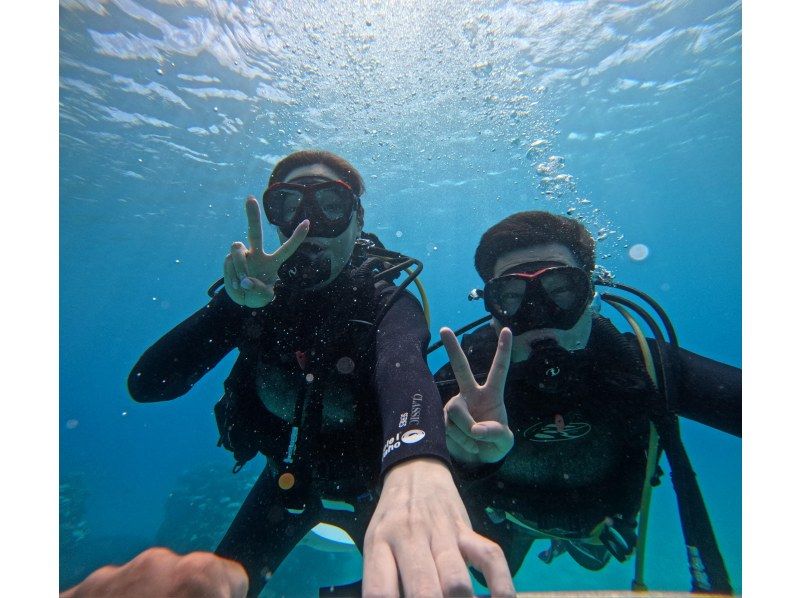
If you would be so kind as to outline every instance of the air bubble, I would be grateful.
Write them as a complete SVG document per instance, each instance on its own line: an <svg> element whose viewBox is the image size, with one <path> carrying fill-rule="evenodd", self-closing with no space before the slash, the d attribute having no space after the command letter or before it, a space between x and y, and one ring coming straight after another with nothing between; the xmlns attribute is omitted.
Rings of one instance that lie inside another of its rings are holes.
<svg viewBox="0 0 800 598"><path fill-rule="evenodd" d="M630 247L628 253L630 258L635 261L642 261L646 259L649 255L649 249L646 245L642 244L635 244Z"/></svg>
<svg viewBox="0 0 800 598"><path fill-rule="evenodd" d="M350 358L345 356L339 359L336 364L337 371L338 371L342 374L349 374L353 372L355 367L354 361Z"/></svg>

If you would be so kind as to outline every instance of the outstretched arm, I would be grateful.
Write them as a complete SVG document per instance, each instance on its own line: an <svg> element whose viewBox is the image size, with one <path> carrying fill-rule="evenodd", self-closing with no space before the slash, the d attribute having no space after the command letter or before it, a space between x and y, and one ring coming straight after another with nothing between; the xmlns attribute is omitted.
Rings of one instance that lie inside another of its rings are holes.
<svg viewBox="0 0 800 598"><path fill-rule="evenodd" d="M511 596L514 590L508 566L499 546L474 532L448 467L444 420L439 395L425 360L425 349L429 340L429 332L421 309L412 296L405 293L389 311L379 326L376 342L377 359L374 382L383 419L384 438L383 453L384 482L380 498L365 537L363 592L365 596L399 596L401 583L405 596L442 595L472 595L471 584L465 559L484 573L493 596Z"/></svg>
<svg viewBox="0 0 800 598"><path fill-rule="evenodd" d="M128 389L134 400L141 402L154 402L174 399L188 392L196 382L234 348L244 318L249 311L237 305L224 293L218 293L209 303L171 330L144 352L128 376Z"/></svg>
<svg viewBox="0 0 800 598"><path fill-rule="evenodd" d="M672 346L664 344L673 364L677 389L674 395L675 404L670 406L681 416L730 434L741 437L742 423L742 373L741 369L704 357L682 348L677 350ZM651 344L656 343L652 339L648 339Z"/></svg>

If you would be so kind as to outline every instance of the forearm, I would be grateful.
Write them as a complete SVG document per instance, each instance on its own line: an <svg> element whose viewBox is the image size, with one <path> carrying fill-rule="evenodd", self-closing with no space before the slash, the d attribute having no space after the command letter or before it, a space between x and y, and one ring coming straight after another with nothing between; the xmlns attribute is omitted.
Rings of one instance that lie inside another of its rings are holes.
<svg viewBox="0 0 800 598"><path fill-rule="evenodd" d="M430 457L449 465L449 458L445 442L445 430L440 397L425 359L425 349L430 338L425 320L419 305L409 296L403 296L388 312L379 326L376 337L376 363L373 381L381 413L384 443L382 447L382 473L397 464L410 459Z"/></svg>
<svg viewBox="0 0 800 598"><path fill-rule="evenodd" d="M171 330L144 352L130 373L128 379L128 389L133 399L140 402L155 402L173 399L188 392L197 381L220 361L235 345L246 310L235 304L223 293L217 295L205 306Z"/></svg>
<svg viewBox="0 0 800 598"><path fill-rule="evenodd" d="M741 379L742 370L704 357L683 349L676 352L671 350L674 357L673 362L678 364L677 370L678 378L674 408L679 415L733 435L741 437L742 401Z"/></svg>

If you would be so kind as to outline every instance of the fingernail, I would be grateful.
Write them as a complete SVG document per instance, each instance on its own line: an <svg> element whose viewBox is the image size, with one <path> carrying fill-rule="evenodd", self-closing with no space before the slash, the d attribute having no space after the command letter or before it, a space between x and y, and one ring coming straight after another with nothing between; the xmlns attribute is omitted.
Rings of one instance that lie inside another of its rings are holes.
<svg viewBox="0 0 800 598"><path fill-rule="evenodd" d="M240 282L241 283L241 287L247 290L251 289L253 287L253 283L249 278L245 277L243 277Z"/></svg>
<svg viewBox="0 0 800 598"><path fill-rule="evenodd" d="M486 434L486 428L481 426L477 426L473 428L472 432L473 436L480 438L483 438Z"/></svg>

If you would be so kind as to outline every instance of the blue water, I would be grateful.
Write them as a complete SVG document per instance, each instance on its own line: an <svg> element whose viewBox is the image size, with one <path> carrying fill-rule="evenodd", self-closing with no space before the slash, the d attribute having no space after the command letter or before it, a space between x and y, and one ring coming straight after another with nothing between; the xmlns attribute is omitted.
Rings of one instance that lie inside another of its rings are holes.
<svg viewBox="0 0 800 598"><path fill-rule="evenodd" d="M128 398L124 379L143 350L202 304L232 240L245 240L244 197L261 194L273 162L296 148L322 147L348 157L366 178L366 229L378 233L387 246L425 261L423 279L432 307L432 329L459 326L482 315L480 304L466 302L466 294L480 282L470 263L481 232L504 216L523 209L574 210L598 238L598 262L621 280L651 293L669 313L684 348L733 365L741 366L741 7L739 2L699 1L564 2L400 0L392 2L221 2L60 0L60 237L61 277L60 368L61 584L66 587L105 561L123 562L158 538L169 501L190 495L228 522L223 505L243 499L246 484L230 485L231 455L215 446L218 435L211 412L234 356L228 358L178 401L142 406ZM741 591L741 441L686 421L682 428L735 589ZM682 590L690 587L674 496L667 477L654 494L646 578L652 588ZM307 544L294 551L264 594L306 595L313 587L350 581L359 575L359 557L351 551L331 553ZM633 565L613 562L598 574L583 570L565 556L548 566L538 562L536 545L515 581L518 590L629 588ZM176 549L213 548L190 535L172 537ZM639 262L628 257L632 245L646 244L650 255ZM261 464L253 461L239 476L255 476ZM192 512L172 524L190 528ZM430 358L434 370L444 362L441 351Z"/></svg>

